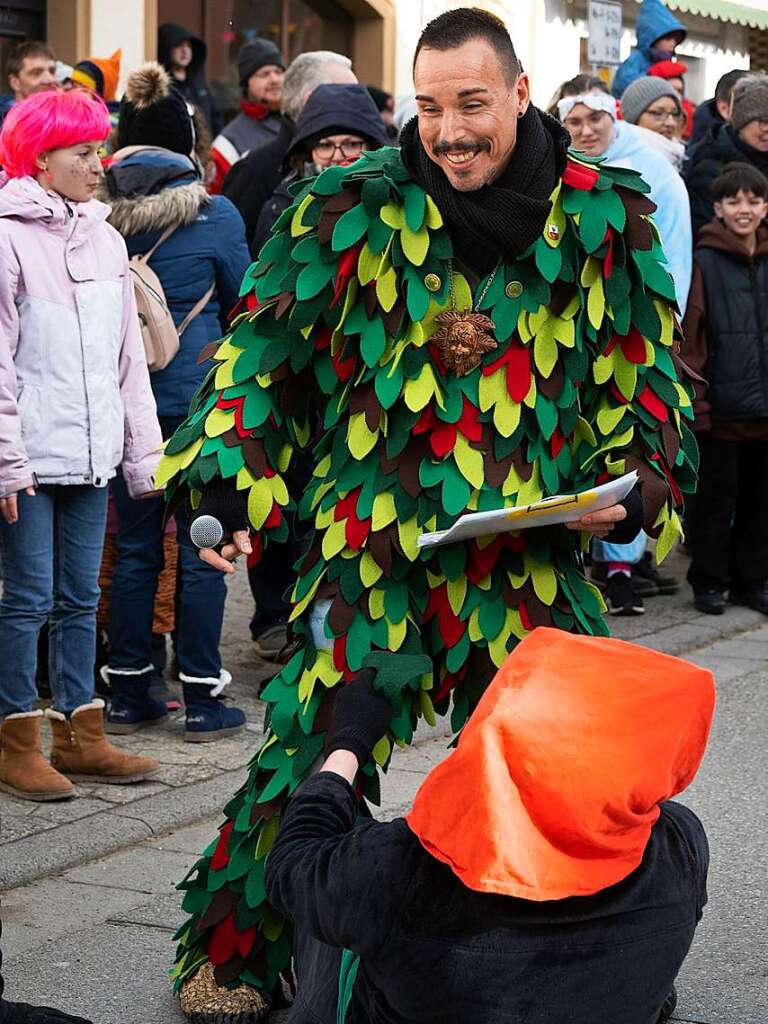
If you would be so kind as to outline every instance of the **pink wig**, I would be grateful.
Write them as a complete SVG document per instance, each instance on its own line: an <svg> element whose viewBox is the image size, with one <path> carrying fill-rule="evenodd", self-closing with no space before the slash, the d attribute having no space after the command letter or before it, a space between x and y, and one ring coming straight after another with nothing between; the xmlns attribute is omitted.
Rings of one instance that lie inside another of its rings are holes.
<svg viewBox="0 0 768 1024"><path fill-rule="evenodd" d="M41 153L82 143L106 139L110 129L109 111L102 100L80 90L62 91L55 90L35 93L13 106L5 118L0 135L0 162L9 177L35 176L38 170L36 162Z"/></svg>

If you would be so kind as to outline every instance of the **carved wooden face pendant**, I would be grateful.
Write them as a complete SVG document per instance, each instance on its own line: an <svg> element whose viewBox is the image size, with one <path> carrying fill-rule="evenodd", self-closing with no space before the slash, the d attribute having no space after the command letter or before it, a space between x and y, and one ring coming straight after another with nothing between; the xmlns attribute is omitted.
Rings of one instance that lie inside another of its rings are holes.
<svg viewBox="0 0 768 1024"><path fill-rule="evenodd" d="M498 347L498 343L491 333L495 328L493 321L488 317L480 313L469 311L461 312L447 311L439 314L436 319L439 328L431 339L439 347L446 369L455 372L458 377L466 375L479 365L484 354Z"/></svg>

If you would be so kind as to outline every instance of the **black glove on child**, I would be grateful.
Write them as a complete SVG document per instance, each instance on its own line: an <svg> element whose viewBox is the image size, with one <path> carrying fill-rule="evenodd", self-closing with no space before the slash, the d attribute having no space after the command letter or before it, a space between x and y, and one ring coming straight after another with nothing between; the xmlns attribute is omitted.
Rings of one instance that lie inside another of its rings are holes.
<svg viewBox="0 0 768 1024"><path fill-rule="evenodd" d="M203 491L199 506L191 512L190 524L197 518L204 515L211 516L220 522L224 530L224 539L230 538L237 531L249 529L248 510L248 489L236 490L236 477L226 480L216 477Z"/></svg>
<svg viewBox="0 0 768 1024"><path fill-rule="evenodd" d="M341 749L351 751L356 757L361 767L369 762L374 747L387 730L392 718L393 710L389 701L373 688L373 681L376 674L374 669L363 669L352 682L338 688L333 708L331 724L326 737L325 746L326 755Z"/></svg>

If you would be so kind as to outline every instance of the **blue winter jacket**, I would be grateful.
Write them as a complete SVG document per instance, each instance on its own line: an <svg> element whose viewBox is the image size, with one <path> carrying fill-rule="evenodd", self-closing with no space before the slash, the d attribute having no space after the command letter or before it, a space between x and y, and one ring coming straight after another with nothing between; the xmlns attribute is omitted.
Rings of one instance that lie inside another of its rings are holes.
<svg viewBox="0 0 768 1024"><path fill-rule="evenodd" d="M130 256L148 252L169 224L182 224L154 254L149 266L158 275L174 320L178 325L214 282L216 290L202 312L191 322L182 336L178 354L166 368L150 375L160 417L185 416L192 397L212 364L198 364L198 358L205 345L226 333L228 315L238 300L240 283L250 262L242 218L232 203L223 196L209 196L201 182L197 169L188 157L151 146L121 158L120 154L106 173L102 199L113 207L109 222L124 236Z"/></svg>
<svg viewBox="0 0 768 1024"><path fill-rule="evenodd" d="M636 79L645 75L652 64L660 60L669 58L669 54L657 54L653 49L653 44L662 37L677 32L684 38L687 33L685 27L666 7L661 0L643 0L636 27L637 45L628 58L621 64L616 73L612 88L614 96L620 98L625 89Z"/></svg>

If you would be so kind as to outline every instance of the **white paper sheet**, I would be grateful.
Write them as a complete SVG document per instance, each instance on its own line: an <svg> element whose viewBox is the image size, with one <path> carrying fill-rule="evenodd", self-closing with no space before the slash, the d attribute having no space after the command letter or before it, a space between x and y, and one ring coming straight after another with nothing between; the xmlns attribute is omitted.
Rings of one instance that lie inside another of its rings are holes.
<svg viewBox="0 0 768 1024"><path fill-rule="evenodd" d="M637 483L638 473L634 471L598 486L577 494L554 496L529 505L462 515L450 529L434 533L425 533L418 538L418 547L428 547L473 538L530 528L571 522L590 512L602 510L622 501Z"/></svg>

